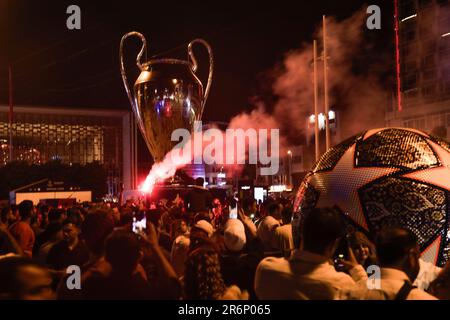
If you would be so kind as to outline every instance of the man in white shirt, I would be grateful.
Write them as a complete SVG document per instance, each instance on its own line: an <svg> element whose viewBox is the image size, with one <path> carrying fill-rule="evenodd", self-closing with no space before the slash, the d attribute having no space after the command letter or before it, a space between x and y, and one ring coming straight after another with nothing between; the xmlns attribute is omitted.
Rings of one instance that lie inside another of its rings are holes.
<svg viewBox="0 0 450 320"><path fill-rule="evenodd" d="M435 300L436 298L422 290L413 286L412 283L416 278L419 272L420 266L419 258L420 252L415 235L411 231L401 228L389 228L381 231L376 240L376 249L379 263L381 268L380 288L370 288L361 284L357 289L343 290L339 295L340 299L363 300Z"/></svg>
<svg viewBox="0 0 450 320"><path fill-rule="evenodd" d="M346 262L350 275L336 271L330 261L345 230L340 214L331 208L315 208L305 217L302 235L302 242L303 248L295 251L290 259L269 257L261 261L257 269L255 279L255 291L259 299L314 299L320 300L335 299L338 292L354 287L358 283L366 283L367 275L362 266L358 265L354 256L350 254L350 261Z"/></svg>
<svg viewBox="0 0 450 320"><path fill-rule="evenodd" d="M281 214L282 206L276 202L269 205L268 210L268 214L262 221L259 225L257 231L257 235L260 240L264 246L264 250L268 252L278 250L278 240L275 233L276 229L280 226Z"/></svg>
<svg viewBox="0 0 450 320"><path fill-rule="evenodd" d="M294 249L294 245L292 231L292 226L291 222L292 218L292 207L285 207L283 210L281 215L283 224L275 229L275 236L277 240L280 251L282 252L284 257L288 259L291 255Z"/></svg>

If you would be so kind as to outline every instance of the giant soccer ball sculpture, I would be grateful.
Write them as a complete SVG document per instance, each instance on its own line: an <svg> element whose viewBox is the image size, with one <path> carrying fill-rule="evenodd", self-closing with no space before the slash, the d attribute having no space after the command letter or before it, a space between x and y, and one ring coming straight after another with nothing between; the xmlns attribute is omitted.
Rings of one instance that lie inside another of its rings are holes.
<svg viewBox="0 0 450 320"><path fill-rule="evenodd" d="M294 206L295 212L301 214L316 206L321 207L328 206L335 207L345 216L348 226L373 236L383 227L392 225L403 226L414 232L418 239L423 259L441 266L450 258L450 144L441 139L413 129L385 128L367 131L347 139L324 154L303 181L297 194Z"/></svg>

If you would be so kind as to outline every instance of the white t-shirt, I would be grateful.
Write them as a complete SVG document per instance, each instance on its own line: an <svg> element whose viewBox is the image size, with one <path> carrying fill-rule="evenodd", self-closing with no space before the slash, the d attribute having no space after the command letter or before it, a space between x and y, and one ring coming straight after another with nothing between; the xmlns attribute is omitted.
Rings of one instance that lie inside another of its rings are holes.
<svg viewBox="0 0 450 320"><path fill-rule="evenodd" d="M255 278L255 291L258 298L265 300L277 300L281 299L286 300L298 299L303 300L307 299L316 300L329 300L337 298L337 294L341 290L353 288L359 282L366 282L368 276L362 266L358 265L350 271L351 276L342 272L337 272L325 257L310 252L295 250L290 259L269 257L261 261L257 268Z"/></svg>
<svg viewBox="0 0 450 320"><path fill-rule="evenodd" d="M277 240L278 244L278 248L282 251L285 258L289 258L291 255L294 249L294 245L292 233L292 226L289 222L289 224L282 225L275 229L275 236Z"/></svg>
<svg viewBox="0 0 450 320"><path fill-rule="evenodd" d="M187 259L190 243L190 238L184 235L179 235L174 241L172 245L171 255L171 259L172 265L177 275L180 277L184 275L185 267L185 263Z"/></svg>

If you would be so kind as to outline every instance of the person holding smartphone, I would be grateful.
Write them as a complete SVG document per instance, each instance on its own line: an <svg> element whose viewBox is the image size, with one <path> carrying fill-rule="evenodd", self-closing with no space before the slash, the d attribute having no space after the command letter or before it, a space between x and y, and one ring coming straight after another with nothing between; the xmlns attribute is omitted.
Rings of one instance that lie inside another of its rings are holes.
<svg viewBox="0 0 450 320"><path fill-rule="evenodd" d="M175 273L170 263L165 256L158 244L158 237L156 228L152 222L147 221L146 227L138 229L137 233L133 233L132 231L118 230L109 235L105 244L105 259L110 265L110 271L104 275L95 275L91 277L83 285L83 293L86 299L130 300L155 299L178 299L181 295L181 286Z"/></svg>
<svg viewBox="0 0 450 320"><path fill-rule="evenodd" d="M293 299L326 300L337 299L341 290L354 288L359 285L365 285L368 277L363 267L358 264L350 249L348 259L341 262L349 270L349 274L337 271L330 262L337 248L340 241L345 235L345 227L340 213L332 208L314 208L305 216L302 229L302 241L301 246L296 248L290 259L270 257L264 259L258 266L255 277L255 288L258 299Z"/></svg>

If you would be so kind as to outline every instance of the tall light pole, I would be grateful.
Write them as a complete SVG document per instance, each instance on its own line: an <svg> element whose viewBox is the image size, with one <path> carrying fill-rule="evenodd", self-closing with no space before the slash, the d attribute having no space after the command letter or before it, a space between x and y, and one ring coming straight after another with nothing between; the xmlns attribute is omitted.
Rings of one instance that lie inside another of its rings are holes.
<svg viewBox="0 0 450 320"><path fill-rule="evenodd" d="M9 89L9 161L12 162L13 160L13 93L12 74L12 70L10 65L8 69Z"/></svg>
<svg viewBox="0 0 450 320"><path fill-rule="evenodd" d="M319 159L320 150L319 147L319 136L318 115L318 93L317 72L317 42L315 39L313 42L313 60L314 78L313 76L314 82L314 123L315 145L315 161L317 162Z"/></svg>
<svg viewBox="0 0 450 320"><path fill-rule="evenodd" d="M288 184L291 188L292 186L292 152L293 151L289 150L287 152L289 158L288 169L289 167Z"/></svg>
<svg viewBox="0 0 450 320"><path fill-rule="evenodd" d="M329 117L329 112L328 89L328 81L327 58L327 50L326 27L326 17L327 16L323 15L323 57L324 79L324 108L326 141L326 149L327 151L330 147L330 138Z"/></svg>

